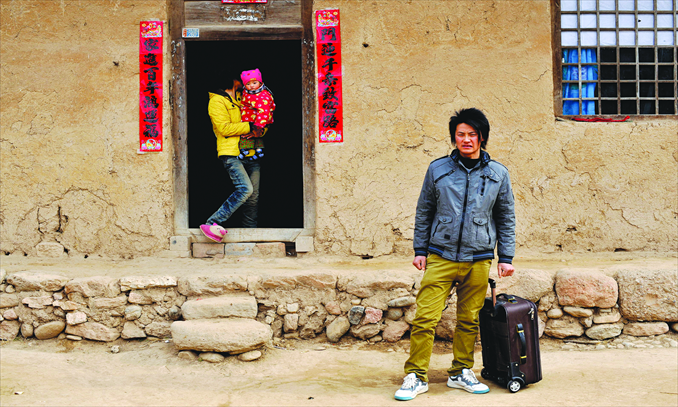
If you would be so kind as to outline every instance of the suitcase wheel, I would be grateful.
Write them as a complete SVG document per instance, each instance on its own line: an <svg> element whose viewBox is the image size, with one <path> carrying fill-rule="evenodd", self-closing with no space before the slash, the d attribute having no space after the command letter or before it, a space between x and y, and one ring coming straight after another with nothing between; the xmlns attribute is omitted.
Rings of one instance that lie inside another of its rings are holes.
<svg viewBox="0 0 678 407"><path fill-rule="evenodd" d="M518 392L521 388L522 387L522 383L520 381L516 380L512 380L507 383L507 388L510 392L514 393Z"/></svg>

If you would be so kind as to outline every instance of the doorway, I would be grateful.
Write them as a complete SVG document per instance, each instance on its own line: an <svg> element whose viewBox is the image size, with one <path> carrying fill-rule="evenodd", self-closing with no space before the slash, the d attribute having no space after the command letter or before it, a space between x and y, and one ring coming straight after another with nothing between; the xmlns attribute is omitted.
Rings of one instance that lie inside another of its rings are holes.
<svg viewBox="0 0 678 407"><path fill-rule="evenodd" d="M258 228L304 228L303 133L301 40L237 40L233 41L196 41L186 42L186 92L188 212L188 228L197 228L213 214L234 190L233 186L216 153L216 140L207 111L208 93L216 88L224 88L224 83L220 81L219 68L235 67L240 70L260 69L265 85L272 91L276 105L273 125L265 137L265 155L261 162L261 174ZM239 209L223 226L227 228L241 228L241 214Z"/></svg>

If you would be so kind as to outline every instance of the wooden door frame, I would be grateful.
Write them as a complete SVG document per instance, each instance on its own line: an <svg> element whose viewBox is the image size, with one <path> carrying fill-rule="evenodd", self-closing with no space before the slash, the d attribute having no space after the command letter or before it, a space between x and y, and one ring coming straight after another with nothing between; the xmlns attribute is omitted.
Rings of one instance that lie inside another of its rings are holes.
<svg viewBox="0 0 678 407"><path fill-rule="evenodd" d="M303 228L282 228L230 229L224 240L226 242L265 242L270 241L293 242L300 236L314 236L315 232L316 206L315 195L315 151L316 97L315 66L313 27L313 0L301 0L301 26L267 27L242 26L238 27L201 27L199 40L300 40L302 53L302 153L303 201L304 207ZM171 115L171 131L173 147L174 191L174 236L191 236L194 242L210 242L197 228L191 229L188 222L188 182L187 137L186 40L181 36L185 21L184 10L184 0L167 0L169 15L169 23L171 62L171 77L169 83L169 96Z"/></svg>

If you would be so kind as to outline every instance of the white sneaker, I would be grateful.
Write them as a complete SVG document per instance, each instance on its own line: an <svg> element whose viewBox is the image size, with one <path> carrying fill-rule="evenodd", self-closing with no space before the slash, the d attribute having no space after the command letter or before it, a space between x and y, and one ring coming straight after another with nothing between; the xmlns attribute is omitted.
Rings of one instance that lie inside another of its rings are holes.
<svg viewBox="0 0 678 407"><path fill-rule="evenodd" d="M447 386L451 388L456 388L463 389L471 393L476 394L483 394L489 392L489 387L486 385L478 381L474 373L469 369L464 368L461 374L454 376L450 376L447 382Z"/></svg>
<svg viewBox="0 0 678 407"><path fill-rule="evenodd" d="M428 391L428 383L424 382L417 377L415 373L411 373L404 377L403 384L400 389L396 391L395 396L395 400L405 401L414 399L418 394L424 393Z"/></svg>

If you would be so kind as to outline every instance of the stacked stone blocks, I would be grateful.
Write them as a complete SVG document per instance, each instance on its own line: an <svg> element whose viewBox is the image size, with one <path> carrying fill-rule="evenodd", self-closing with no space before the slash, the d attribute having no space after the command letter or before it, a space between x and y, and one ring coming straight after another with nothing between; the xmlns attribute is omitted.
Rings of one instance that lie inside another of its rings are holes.
<svg viewBox="0 0 678 407"><path fill-rule="evenodd" d="M253 272L242 274L212 274L177 278L170 276L148 277L91 277L70 279L63 275L27 271L10 274L0 285L0 339L10 340L18 335L46 339L64 335L73 340L86 339L111 342L118 338L129 340L150 336L164 338L171 336L178 349L238 354L261 347L273 338L308 339L324 334L329 342L337 342L349 335L362 340L396 342L408 332L414 317L421 272L385 271L378 272ZM654 272L623 270L611 275L599 271L567 269L555 273L539 270L521 269L515 276L498 280L498 292L507 292L536 302L539 308L540 332L555 338L611 339L623 333L634 336L657 335L678 328L676 270L661 270ZM456 296L453 291L436 330L437 337L449 340L453 338L456 319Z"/></svg>

